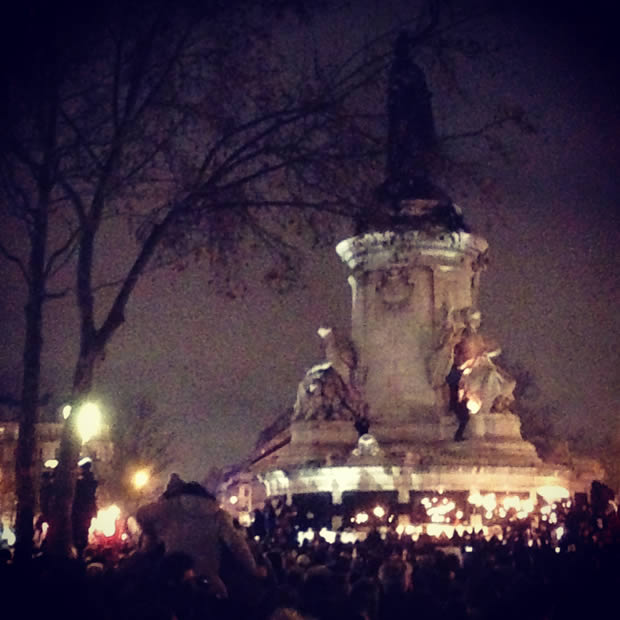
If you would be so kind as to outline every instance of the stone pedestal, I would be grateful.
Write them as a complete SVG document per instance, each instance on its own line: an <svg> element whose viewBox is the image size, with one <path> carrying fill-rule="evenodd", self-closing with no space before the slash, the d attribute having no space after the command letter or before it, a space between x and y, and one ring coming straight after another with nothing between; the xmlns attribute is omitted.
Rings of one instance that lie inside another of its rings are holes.
<svg viewBox="0 0 620 620"><path fill-rule="evenodd" d="M465 437L469 439L480 439L485 438L491 441L521 441L521 423L519 418L514 414L505 412L501 413L479 414L471 415L465 433ZM441 415L439 426L439 437L443 440L449 440L453 438L457 426L456 417L449 413Z"/></svg>
<svg viewBox="0 0 620 620"><path fill-rule="evenodd" d="M478 291L478 267L488 246L483 239L463 232L432 235L421 231L389 232L369 233L342 241L337 247L338 254L353 272L349 280L352 290L352 339L358 355L356 379L368 404L371 423L390 424L437 421L437 414L443 406L430 381L429 362L434 351L442 318L440 312L475 307Z"/></svg>
<svg viewBox="0 0 620 620"><path fill-rule="evenodd" d="M354 428L353 423L349 421L299 421L291 424L291 444L297 447L300 451L314 446L323 445L328 446L332 445L337 446L354 446L357 440L357 433Z"/></svg>
<svg viewBox="0 0 620 620"><path fill-rule="evenodd" d="M539 466L543 463L538 456L533 445L522 438L520 432L520 421L515 414L482 414L471 417L463 442L454 442L453 438L456 427L455 416L445 415L436 421L387 424L377 423L371 427L370 434L377 440L379 451L372 456L356 453L358 438L352 423L345 421L313 421L292 423L286 446L277 452L277 461L266 458L262 465L269 467L276 466L287 469L347 465L363 466L374 465L395 465L415 468L433 466L469 467L474 465L511 466Z"/></svg>

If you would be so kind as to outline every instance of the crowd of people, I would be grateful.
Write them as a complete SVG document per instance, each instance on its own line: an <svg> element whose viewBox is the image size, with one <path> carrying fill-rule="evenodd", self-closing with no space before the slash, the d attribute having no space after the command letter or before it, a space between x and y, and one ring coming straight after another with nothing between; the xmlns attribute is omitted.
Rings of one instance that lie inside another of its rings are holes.
<svg viewBox="0 0 620 620"><path fill-rule="evenodd" d="M437 539L422 535L416 540L399 534L395 528L386 531L370 530L364 539L345 543L339 535L330 544L318 535L299 544L290 510L277 510L270 503L255 515L253 528L240 527L205 488L195 482L185 483L176 476L158 501L140 508L136 516L142 530L138 545L127 540L122 546L87 546L79 558L68 559L39 554L28 567L12 565L10 550L0 552L0 585L4 591L2 618L56 617L71 618L154 620L238 619L243 620L382 620L451 618L484 620L522 618L548 620L613 616L619 612L620 572L620 529L616 511L585 504L564 514L563 535L558 541L544 528L535 528L525 522L504 532L503 538L483 536L481 532Z"/></svg>

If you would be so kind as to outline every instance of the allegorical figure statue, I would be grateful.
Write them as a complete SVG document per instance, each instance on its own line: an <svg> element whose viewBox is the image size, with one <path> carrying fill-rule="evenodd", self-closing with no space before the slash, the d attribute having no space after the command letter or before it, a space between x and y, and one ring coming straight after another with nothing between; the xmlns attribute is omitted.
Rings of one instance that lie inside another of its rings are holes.
<svg viewBox="0 0 620 620"><path fill-rule="evenodd" d="M513 392L516 385L515 380L494 361L501 352L500 348L493 345L480 334L481 313L472 307L449 311L444 308L444 319L438 334L435 349L429 360L429 376L432 387L436 390L439 402L442 407L446 406L444 392L447 383L449 399L446 407L455 414L459 423L455 438L458 441L463 439L463 435L471 414L507 411L514 399Z"/></svg>
<svg viewBox="0 0 620 620"><path fill-rule="evenodd" d="M357 422L363 409L361 396L359 391L354 384L354 374L357 364L357 356L353 345L347 340L338 338L331 328L322 327L317 331L324 343L326 362L313 367L308 371L298 387L296 400L293 410L292 420L348 420Z"/></svg>
<svg viewBox="0 0 620 620"><path fill-rule="evenodd" d="M455 348L462 339L467 323L466 314L466 310L460 309L455 311L449 310L444 306L442 310L443 317L437 333L434 350L429 359L429 377L431 385L435 390L441 390L445 387L446 379L454 363Z"/></svg>
<svg viewBox="0 0 620 620"><path fill-rule="evenodd" d="M430 382L435 392L438 403L441 409L450 411L457 417L458 427L454 437L456 441L464 440L464 432L469 420L469 414L468 404L459 388L462 375L462 371L457 360L457 351L469 322L469 315L474 311L468 308L449 310L445 305L442 309L443 317L441 325L438 331L434 350L430 357L428 366Z"/></svg>
<svg viewBox="0 0 620 620"><path fill-rule="evenodd" d="M501 349L488 341L478 331L481 323L479 311L475 311L468 316L467 323L462 339L455 348L455 361L462 373L458 389L462 392L461 398L467 400L469 411L473 413L485 413L506 411L514 400L513 392L516 386L515 380L494 361L501 354Z"/></svg>

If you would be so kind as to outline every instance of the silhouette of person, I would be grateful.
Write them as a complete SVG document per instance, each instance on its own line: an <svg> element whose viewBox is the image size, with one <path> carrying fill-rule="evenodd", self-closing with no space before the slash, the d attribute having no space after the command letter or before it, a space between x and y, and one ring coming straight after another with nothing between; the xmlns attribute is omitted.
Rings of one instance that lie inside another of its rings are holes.
<svg viewBox="0 0 620 620"><path fill-rule="evenodd" d="M80 466L80 474L76 482L75 492L72 510L72 523L74 544L80 556L88 543L88 533L92 518L96 516L97 510L96 495L96 491L98 484L91 469L93 464L89 461Z"/></svg>
<svg viewBox="0 0 620 620"><path fill-rule="evenodd" d="M459 386L463 371L454 363L446 378L446 382L449 387L449 410L456 415L458 423L458 427L454 436L454 441L463 441L465 430L469 421L470 416L466 400L459 397Z"/></svg>
<svg viewBox="0 0 620 620"><path fill-rule="evenodd" d="M157 501L143 506L138 509L136 517L141 528L147 535L150 541L162 544L166 554L183 554L191 559L195 575L206 580L210 594L218 598L228 598L230 585L222 574L222 564L226 560L228 568L245 576L252 577L257 573L256 563L244 536L235 528L231 516L220 507L215 497L197 482L186 482L174 493L160 497Z"/></svg>
<svg viewBox="0 0 620 620"><path fill-rule="evenodd" d="M171 473L167 486L164 492L162 497L167 499L174 496L179 494L182 490L185 484L185 483L180 477L178 473Z"/></svg>
<svg viewBox="0 0 620 620"><path fill-rule="evenodd" d="M36 545L42 546L44 541L45 531L43 527L44 523L49 523L51 505L54 494L54 475L53 471L44 471L41 478L41 482L39 490L39 513L36 519L34 527L34 540Z"/></svg>

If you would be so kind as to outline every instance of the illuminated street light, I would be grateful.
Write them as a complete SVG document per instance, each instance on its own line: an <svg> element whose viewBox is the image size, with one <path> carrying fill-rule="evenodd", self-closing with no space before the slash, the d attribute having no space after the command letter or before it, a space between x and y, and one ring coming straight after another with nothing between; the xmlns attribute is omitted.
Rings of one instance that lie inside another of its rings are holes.
<svg viewBox="0 0 620 620"><path fill-rule="evenodd" d="M102 425L101 412L100 408L96 403L86 402L80 408L77 414L76 426L83 443L87 442L93 437L99 433Z"/></svg>
<svg viewBox="0 0 620 620"><path fill-rule="evenodd" d="M65 405L62 410L62 415L65 420L70 416L72 408L71 405Z"/></svg>
<svg viewBox="0 0 620 620"><path fill-rule="evenodd" d="M136 471L133 477L133 484L136 489L140 490L145 487L148 482L150 478L149 470L145 469L141 469Z"/></svg>

